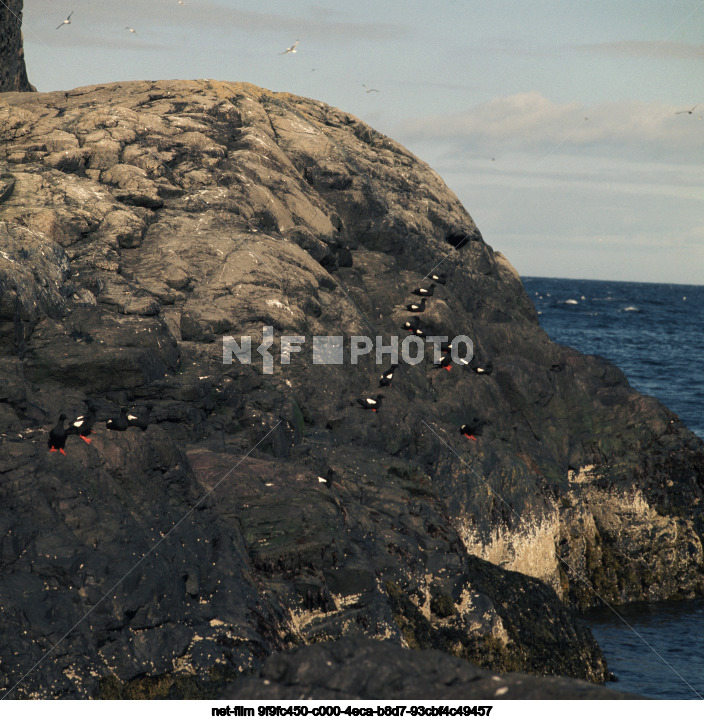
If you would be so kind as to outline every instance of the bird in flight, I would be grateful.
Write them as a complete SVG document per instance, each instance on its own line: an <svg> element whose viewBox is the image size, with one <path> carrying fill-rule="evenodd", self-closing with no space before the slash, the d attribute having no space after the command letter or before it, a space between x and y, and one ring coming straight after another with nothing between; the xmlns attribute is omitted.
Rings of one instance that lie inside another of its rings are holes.
<svg viewBox="0 0 704 721"><path fill-rule="evenodd" d="M291 46L281 53L278 53L281 55L289 53L295 53L297 52L296 48L300 41L296 40L292 46Z"/></svg>
<svg viewBox="0 0 704 721"><path fill-rule="evenodd" d="M65 25L71 24L71 17L75 11L71 11L71 12L67 17L56 29L58 29Z"/></svg>
<svg viewBox="0 0 704 721"><path fill-rule="evenodd" d="M135 31L132 27L126 26L125 29L126 29L130 32L134 34L136 34L136 29Z"/></svg>
<svg viewBox="0 0 704 721"><path fill-rule="evenodd" d="M674 113L677 114L685 114L683 113L689 114L693 114L693 112L698 106L698 104L689 109L689 110L678 111Z"/></svg>
<svg viewBox="0 0 704 721"><path fill-rule="evenodd" d="M368 87L364 84L361 85L365 88L367 93L374 92L381 92L377 89L371 88L366 88Z"/></svg>

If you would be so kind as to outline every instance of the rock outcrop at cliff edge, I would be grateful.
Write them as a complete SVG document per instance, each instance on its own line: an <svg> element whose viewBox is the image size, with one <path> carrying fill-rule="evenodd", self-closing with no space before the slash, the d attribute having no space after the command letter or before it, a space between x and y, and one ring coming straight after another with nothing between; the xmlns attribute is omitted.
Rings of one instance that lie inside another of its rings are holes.
<svg viewBox="0 0 704 721"><path fill-rule="evenodd" d="M23 0L4 0L0 5L0 92L6 92L15 91L24 92L36 90L29 82L25 66L23 44L21 28L22 22Z"/></svg>
<svg viewBox="0 0 704 721"><path fill-rule="evenodd" d="M635 393L614 365L549 342L513 268L484 242L472 219L437 174L399 145L343 111L313 101L244 84L202 80L187 82L129 82L44 94L7 94L0 98L0 377L0 536L2 543L0 686L18 696L83 696L146 676L214 682L258 668L275 651L324 640L361 637L444 651L499 671L529 671L601 680L605 672L601 652L567 605L695 595L702 592L702 443L656 400ZM356 364L312 365L312 336L397 336L413 290L436 265L448 277L419 316L428 335L469 335L481 364L492 360L493 374L433 368L432 358L399 367L377 414L361 409L354 400L377 389L381 369L368 354ZM98 408L91 445L70 435L65 456L47 451L47 433L61 413L82 414L91 400ZM274 327L275 372L267 375L255 350L251 364L223 364L223 336L250 337L256 350L266 325ZM148 430L108 431L103 423L123 407L150 414ZM278 363L281 334L305 336L307 342L286 366ZM486 424L475 442L461 436L457 428L476 417Z"/></svg>

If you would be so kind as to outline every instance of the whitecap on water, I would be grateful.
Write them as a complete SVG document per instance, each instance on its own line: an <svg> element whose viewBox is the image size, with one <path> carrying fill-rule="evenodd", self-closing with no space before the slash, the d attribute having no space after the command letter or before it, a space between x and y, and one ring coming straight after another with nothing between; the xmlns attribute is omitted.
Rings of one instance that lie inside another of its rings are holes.
<svg viewBox="0 0 704 721"><path fill-rule="evenodd" d="M578 303L578 301L573 299L567 299L565 302L565 304L572 305L577 305Z"/></svg>

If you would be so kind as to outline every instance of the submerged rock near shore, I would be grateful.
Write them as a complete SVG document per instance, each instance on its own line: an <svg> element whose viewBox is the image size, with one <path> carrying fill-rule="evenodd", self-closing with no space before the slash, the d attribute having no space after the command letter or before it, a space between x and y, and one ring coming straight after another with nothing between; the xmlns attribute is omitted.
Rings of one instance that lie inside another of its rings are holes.
<svg viewBox="0 0 704 721"><path fill-rule="evenodd" d="M5 629L0 640L0 691L16 697L91 697L148 676L176 689L185 677L219 689L225 681L259 669L272 653L322 641L376 639L415 649L438 649L499 672L535 672L602 681L607 673L601 652L569 607L703 594L704 445L656 400L636 393L613 364L549 342L513 267L484 241L473 220L434 171L396 143L349 114L316 101L240 83L201 80L121 83L50 93L0 95L0 590ZM400 364L378 414L361 408L355 400L376 393L382 368L371 353L340 365L312 364L313 336L404 336L405 306L432 269L447 274L417 318L427 335L469 335L484 375L456 364L449 372L434 367L430 349L417 365ZM69 435L64 455L47 452L48 431L62 412L75 418L93 402L98 410L90 444ZM252 337L252 363L222 363L224 337ZM124 407L150 418L147 430L108 431L104 424ZM274 373L266 373L257 351L266 325L273 328ZM282 335L306 337L301 351L279 364ZM476 420L483 430L473 441L457 431Z"/></svg>

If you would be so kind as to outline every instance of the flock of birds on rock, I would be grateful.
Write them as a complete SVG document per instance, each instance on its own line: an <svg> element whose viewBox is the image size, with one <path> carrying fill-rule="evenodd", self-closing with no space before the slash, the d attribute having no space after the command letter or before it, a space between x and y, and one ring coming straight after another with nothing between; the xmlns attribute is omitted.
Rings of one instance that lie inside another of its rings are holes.
<svg viewBox="0 0 704 721"><path fill-rule="evenodd" d="M49 432L48 444L50 452L59 452L66 456L65 447L68 436L77 435L87 443L91 443L90 435L97 420L98 407L91 400L88 404L88 413L78 416L65 427L64 423L68 417L64 412L60 414L58 422ZM123 406L118 416L107 420L105 424L108 430L124 431L131 426L138 427L144 432L149 424L149 411L152 406L148 405L147 409L127 411Z"/></svg>
<svg viewBox="0 0 704 721"><path fill-rule="evenodd" d="M92 401L88 401L88 413L78 416L65 426L64 423L68 417L65 413L61 413L58 422L49 432L48 444L50 452L59 452L66 456L65 447L68 436L77 435L87 443L91 443L90 435L97 420L98 406ZM131 426L139 427L143 432L148 427L151 404L144 410L128 410L122 406L119 414L105 422L106 429L114 431L124 431ZM426 310L426 300L434 295L436 284L445 285L447 278L445 273L429 275L433 282L427 287L415 288L412 293L421 298L420 302L414 301L404 306L409 312L420 314ZM450 371L453 363L452 353L453 349L453 342L445 341L440 344L441 359L433 364L435 368ZM481 434L484 423L475 417L470 423L463 424L459 429L461 434L472 440L476 440L476 436ZM356 401L362 408L376 413L380 409L384 395L378 394L374 396L364 396ZM420 327L419 316L415 315L405 321L401 327L412 334L425 339L426 334ZM469 366L477 374L491 374L493 367L490 361L482 365L458 358L453 361L462 366ZM379 388L390 387L399 364L394 363L382 373L379 382Z"/></svg>
<svg viewBox="0 0 704 721"><path fill-rule="evenodd" d="M412 294L421 297L420 302L414 301L404 306L407 311L414 313L423 313L426 308L426 299L433 296L437 284L445 285L447 280L446 273L432 273L428 276L432 282L428 287L420 287L413 290ZM433 364L435 368L443 368L448 371L452 369L453 360L452 356L453 346L452 342L446 341L440 344L441 359ZM458 431L470 440L475 440L481 433L485 423L476 417L468 423L463 424ZM382 393L375 396L364 396L356 401L363 409L378 412L385 397ZM477 374L491 375L493 368L492 361L482 364L458 358L454 361L461 366L468 366ZM426 333L421 329L418 315L408 318L403 324L402 328L412 334L422 338L426 338ZM382 373L379 382L379 387L391 387L395 371L399 367L399 363L395 363Z"/></svg>

